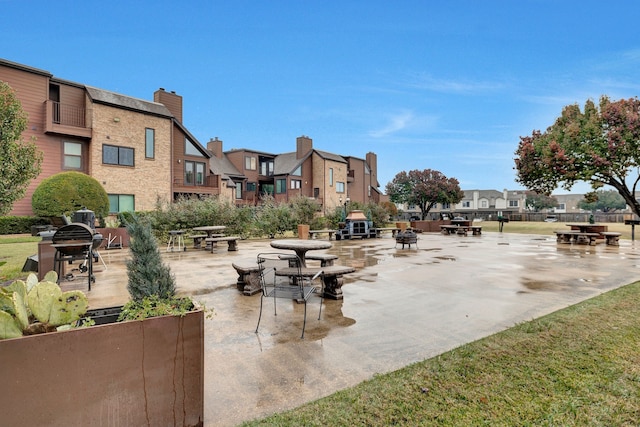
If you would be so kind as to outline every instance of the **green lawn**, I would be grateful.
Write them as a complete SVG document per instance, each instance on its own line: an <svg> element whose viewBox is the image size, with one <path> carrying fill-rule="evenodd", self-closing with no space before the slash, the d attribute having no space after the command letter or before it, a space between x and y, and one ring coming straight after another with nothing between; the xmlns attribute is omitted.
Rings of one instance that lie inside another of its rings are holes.
<svg viewBox="0 0 640 427"><path fill-rule="evenodd" d="M29 274L21 272L27 257L36 254L38 250L37 248L38 242L42 239L39 237L33 237L29 235L8 235L0 236L0 283L17 279L18 278L25 278Z"/></svg>

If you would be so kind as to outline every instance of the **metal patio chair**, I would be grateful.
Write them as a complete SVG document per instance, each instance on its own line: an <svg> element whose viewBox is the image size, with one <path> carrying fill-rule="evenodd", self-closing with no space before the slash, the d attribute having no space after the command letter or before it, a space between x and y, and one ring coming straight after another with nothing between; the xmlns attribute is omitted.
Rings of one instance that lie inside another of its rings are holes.
<svg viewBox="0 0 640 427"><path fill-rule="evenodd" d="M322 307L323 280L318 280L318 285L313 284L323 274L322 270L303 268L300 258L294 253L260 253L257 258L260 274L261 292L260 313L255 333L258 333L265 298L273 298L274 306L274 315L277 315L276 298L282 298L304 303L304 315L301 339L304 338L306 323L307 302L313 294L320 293L320 306L318 320L320 320Z"/></svg>

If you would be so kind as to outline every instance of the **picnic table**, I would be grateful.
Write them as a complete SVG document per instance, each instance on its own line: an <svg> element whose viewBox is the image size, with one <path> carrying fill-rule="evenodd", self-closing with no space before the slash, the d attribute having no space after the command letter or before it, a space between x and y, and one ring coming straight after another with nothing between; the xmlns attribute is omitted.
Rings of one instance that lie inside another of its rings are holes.
<svg viewBox="0 0 640 427"><path fill-rule="evenodd" d="M204 233L207 235L198 235L190 236L194 242L194 248L199 249L201 245L202 240L205 240L205 249L212 250L214 244L211 240L207 241L204 239L210 239L216 237L221 237L223 236L222 232L226 229L226 226L199 226L192 229L193 231L198 232Z"/></svg>

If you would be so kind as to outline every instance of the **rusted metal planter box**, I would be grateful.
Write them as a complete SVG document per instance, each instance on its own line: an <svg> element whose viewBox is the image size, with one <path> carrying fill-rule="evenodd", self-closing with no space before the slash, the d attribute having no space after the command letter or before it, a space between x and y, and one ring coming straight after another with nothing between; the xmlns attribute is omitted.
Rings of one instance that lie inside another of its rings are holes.
<svg viewBox="0 0 640 427"><path fill-rule="evenodd" d="M0 404L3 425L28 426L92 426L105 425L138 426L202 426L204 413L204 311L197 310L183 317L168 316L89 327L0 341L0 373L5 389Z"/></svg>

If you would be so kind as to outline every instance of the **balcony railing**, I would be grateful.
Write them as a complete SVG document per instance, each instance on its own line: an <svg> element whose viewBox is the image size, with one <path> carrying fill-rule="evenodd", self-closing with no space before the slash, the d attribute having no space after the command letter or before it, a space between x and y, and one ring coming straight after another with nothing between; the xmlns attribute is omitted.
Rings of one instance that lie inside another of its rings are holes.
<svg viewBox="0 0 640 427"><path fill-rule="evenodd" d="M67 135L86 138L91 138L92 134L91 123L87 121L86 109L75 105L63 104L55 101L47 100L44 105L46 118L45 125L45 132Z"/></svg>
<svg viewBox="0 0 640 427"><path fill-rule="evenodd" d="M203 183L196 183L192 181L185 182L184 177L178 177L174 178L174 186L186 187L199 188L218 188L218 180L216 175L212 175L204 177Z"/></svg>
<svg viewBox="0 0 640 427"><path fill-rule="evenodd" d="M81 127L85 127L85 110L84 108L71 105L63 104L53 101L49 101L51 111L52 123L65 126Z"/></svg>

